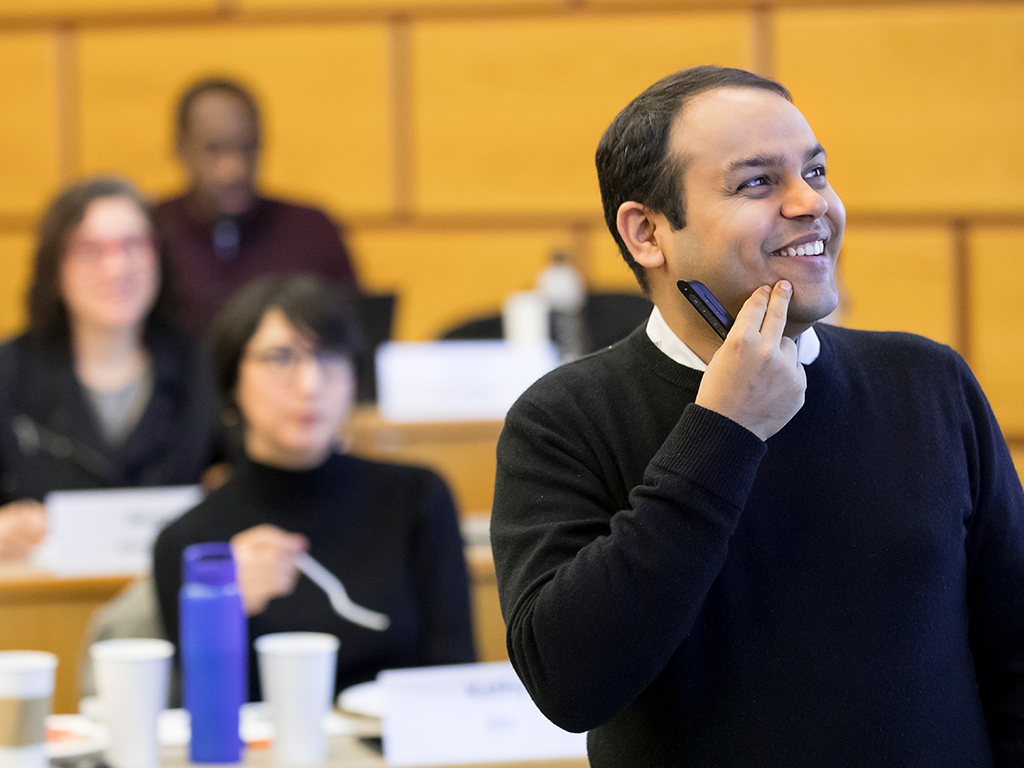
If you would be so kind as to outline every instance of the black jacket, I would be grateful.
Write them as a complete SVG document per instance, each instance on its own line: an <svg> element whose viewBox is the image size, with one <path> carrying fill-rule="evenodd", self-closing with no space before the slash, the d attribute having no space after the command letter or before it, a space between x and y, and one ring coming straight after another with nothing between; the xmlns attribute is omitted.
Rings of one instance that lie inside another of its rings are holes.
<svg viewBox="0 0 1024 768"><path fill-rule="evenodd" d="M85 392L76 377L70 352L40 348L26 333L0 346L0 504L23 498L41 499L51 490L184 484L197 483L203 471L213 462L223 458L224 444L211 373L205 353L199 346L176 332L165 330L149 334L146 343L153 360L155 381L152 396L135 428L121 447L111 448L102 437Z"/></svg>

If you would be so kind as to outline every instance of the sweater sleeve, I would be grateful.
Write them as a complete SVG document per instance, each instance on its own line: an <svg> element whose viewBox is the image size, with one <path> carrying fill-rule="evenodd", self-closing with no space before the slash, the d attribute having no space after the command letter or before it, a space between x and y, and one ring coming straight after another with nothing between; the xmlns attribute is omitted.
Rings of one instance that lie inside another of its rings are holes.
<svg viewBox="0 0 1024 768"><path fill-rule="evenodd" d="M967 527L966 550L968 569L967 592L971 647L974 654L978 686L985 712L996 766L1018 766L1024 764L1024 491L999 427L977 383L965 364L961 361L961 384L973 429L973 450L967 446L974 505Z"/></svg>
<svg viewBox="0 0 1024 768"><path fill-rule="evenodd" d="M767 446L756 436L724 417L692 404L685 406L680 419L647 466L642 484L631 490L627 509L608 509L607 479L616 469L585 450L574 419L559 409L521 400L509 413L498 447L497 476L491 534L510 659L540 709L556 724L576 732L602 725L629 705L656 678L687 636L726 557L729 541Z"/></svg>
<svg viewBox="0 0 1024 768"><path fill-rule="evenodd" d="M428 476L418 528L413 543L412 559L423 623L422 663L426 665L464 663L476 661L474 646L467 572L455 506L448 488L440 477L428 472Z"/></svg>

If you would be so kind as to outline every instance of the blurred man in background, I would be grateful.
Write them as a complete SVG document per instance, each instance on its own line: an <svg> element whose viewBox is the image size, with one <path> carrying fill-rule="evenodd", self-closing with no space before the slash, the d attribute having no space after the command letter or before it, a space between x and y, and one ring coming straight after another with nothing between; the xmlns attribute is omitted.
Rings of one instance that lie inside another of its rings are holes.
<svg viewBox="0 0 1024 768"><path fill-rule="evenodd" d="M267 273L302 272L316 275L344 289L356 289L357 279L339 227L323 211L261 196L255 183L261 145L261 117L254 95L241 85L226 79L203 79L187 89L177 106L177 155L187 174L188 188L182 196L161 203L156 210L169 245L182 296L179 317L183 328L200 334L225 298L251 279Z"/></svg>

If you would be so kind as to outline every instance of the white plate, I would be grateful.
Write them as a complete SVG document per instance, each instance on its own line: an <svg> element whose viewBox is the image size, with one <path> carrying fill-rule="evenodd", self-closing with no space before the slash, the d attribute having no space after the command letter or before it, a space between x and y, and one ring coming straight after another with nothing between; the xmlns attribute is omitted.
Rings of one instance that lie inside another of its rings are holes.
<svg viewBox="0 0 1024 768"><path fill-rule="evenodd" d="M363 683L357 684L343 690L337 698L337 706L342 712L367 717L382 718L384 711L384 694L383 687L376 681L370 681Z"/></svg>
<svg viewBox="0 0 1024 768"><path fill-rule="evenodd" d="M48 735L47 752L50 758L72 757L103 751L107 745L107 731L105 726L94 719L102 717L102 711L97 699L82 699L79 707L90 715L51 715L47 720ZM267 704L260 702L244 703L240 711L240 735L246 744L273 740L274 730ZM158 721L158 740L161 746L188 746L190 739L190 721L188 711L181 709L169 709L161 712ZM365 725L332 710L325 716L324 727L327 735L379 735L379 729L368 729Z"/></svg>
<svg viewBox="0 0 1024 768"><path fill-rule="evenodd" d="M261 702L251 702L243 705L240 712L240 736L246 744L271 741L274 735L274 728L268 706ZM182 709L171 709L161 712L158 724L158 738L161 746L187 746L190 740L190 722L188 712ZM324 729L328 735L361 735L351 722L338 713L331 710L324 718Z"/></svg>
<svg viewBox="0 0 1024 768"><path fill-rule="evenodd" d="M81 715L49 715L46 719L47 737L46 752L49 759L59 759L77 757L102 752L107 746L108 741L105 727Z"/></svg>

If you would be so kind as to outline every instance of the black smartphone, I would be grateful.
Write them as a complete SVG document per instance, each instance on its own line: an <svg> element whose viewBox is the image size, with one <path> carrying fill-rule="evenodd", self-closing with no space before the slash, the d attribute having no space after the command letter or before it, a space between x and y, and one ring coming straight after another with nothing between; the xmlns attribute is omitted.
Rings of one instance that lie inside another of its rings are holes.
<svg viewBox="0 0 1024 768"><path fill-rule="evenodd" d="M679 280L676 285L680 291L714 330L724 340L734 321L730 314L703 283L694 280L690 281Z"/></svg>

